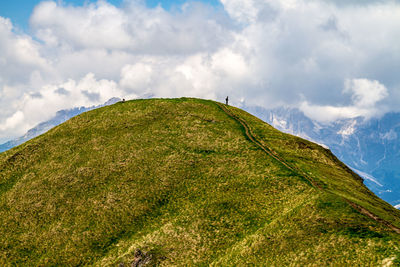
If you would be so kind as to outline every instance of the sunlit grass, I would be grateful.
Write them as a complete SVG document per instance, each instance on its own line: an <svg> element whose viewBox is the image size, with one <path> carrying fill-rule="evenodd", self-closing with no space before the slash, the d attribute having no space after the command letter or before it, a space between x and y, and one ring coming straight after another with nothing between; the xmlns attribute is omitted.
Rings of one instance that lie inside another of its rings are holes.
<svg viewBox="0 0 400 267"><path fill-rule="evenodd" d="M320 190L305 182L301 175L286 168L267 155L245 137L243 128L211 101L195 99L153 99L130 101L87 112L16 148L0 154L0 265L115 265L132 262L137 249L150 253L152 257L152 264L169 265L273 265L277 266L300 265L378 265L385 261L396 261L399 257L399 235L356 211L343 200L342 196L364 206L390 222L399 225L399 213L374 195L328 151L312 143L280 132L243 111L232 109L246 120L260 139L279 153L282 158L306 172L323 185L324 190Z"/></svg>

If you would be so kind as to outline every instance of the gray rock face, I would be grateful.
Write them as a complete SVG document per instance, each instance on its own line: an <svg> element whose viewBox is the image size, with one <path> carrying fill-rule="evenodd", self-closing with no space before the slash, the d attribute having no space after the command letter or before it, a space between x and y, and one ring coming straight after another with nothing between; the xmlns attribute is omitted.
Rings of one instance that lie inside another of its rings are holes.
<svg viewBox="0 0 400 267"><path fill-rule="evenodd" d="M339 159L345 163L365 179L365 184L377 195L395 206L400 207L400 113L389 113L378 119L373 119L367 120L361 117L350 119L339 120L328 124L322 124L312 120L306 116L300 110L288 108L265 109L261 107L244 107L244 109L262 119L276 128L280 130L315 142L328 147Z"/></svg>

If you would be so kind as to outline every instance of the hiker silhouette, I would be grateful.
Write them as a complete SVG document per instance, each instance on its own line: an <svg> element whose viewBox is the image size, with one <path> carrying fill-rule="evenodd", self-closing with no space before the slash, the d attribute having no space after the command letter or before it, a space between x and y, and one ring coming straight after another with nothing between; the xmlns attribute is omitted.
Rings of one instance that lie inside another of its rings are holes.
<svg viewBox="0 0 400 267"><path fill-rule="evenodd" d="M226 105L228 105L228 99L229 101L228 95L225 100L226 100Z"/></svg>

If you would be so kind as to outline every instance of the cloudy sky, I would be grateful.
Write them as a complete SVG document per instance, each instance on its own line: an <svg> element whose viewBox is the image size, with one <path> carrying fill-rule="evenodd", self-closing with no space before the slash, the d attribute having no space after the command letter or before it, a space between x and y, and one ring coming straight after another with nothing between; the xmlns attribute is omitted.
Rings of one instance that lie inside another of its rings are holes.
<svg viewBox="0 0 400 267"><path fill-rule="evenodd" d="M358 116L377 116L390 111L400 111L400 2L395 0L215 0L191 1L178 0L160 1L129 0L99 1L0 1L0 142L19 136L40 122L51 118L57 110L103 103L112 97L135 98L150 94L160 97L175 97L190 96L223 101L227 94L234 105L259 105L269 108L281 105L298 107L311 117L323 122Z"/></svg>

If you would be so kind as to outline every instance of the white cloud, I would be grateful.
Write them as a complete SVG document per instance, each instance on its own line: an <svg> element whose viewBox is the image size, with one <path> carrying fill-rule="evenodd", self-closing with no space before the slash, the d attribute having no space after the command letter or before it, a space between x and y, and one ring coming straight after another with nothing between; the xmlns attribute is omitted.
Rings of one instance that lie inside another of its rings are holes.
<svg viewBox="0 0 400 267"><path fill-rule="evenodd" d="M369 118L375 115L380 115L386 110L381 109L377 106L378 102L384 99L388 94L386 87L375 80L361 79L353 79L351 80L346 80L343 92L346 93L351 93L352 104L347 106L332 106L328 105L324 106L310 104L306 101L303 102L300 107L305 114L309 117L321 121L329 121L346 118L353 118L361 116Z"/></svg>
<svg viewBox="0 0 400 267"><path fill-rule="evenodd" d="M115 82L103 79L97 80L93 73L89 73L80 80L76 82L75 80L69 80L63 83L46 85L39 89L39 93L33 93L29 92L25 93L14 107L15 112L7 117L0 125L0 139L6 140L10 134L21 135L34 126L39 122L49 119L59 110L83 106L89 106L104 102L113 97L118 97L126 95L118 86Z"/></svg>
<svg viewBox="0 0 400 267"><path fill-rule="evenodd" d="M71 79L62 83L46 85L40 90L42 97L40 98L36 98L29 94L25 94L24 99L24 103L22 110L26 116L28 122L34 122L42 118L48 118L61 108L62 109L72 108L78 106L89 106L104 102L115 96L119 97L124 94L119 88L117 84L113 81L102 79L96 79L95 74L89 73L81 79L77 81ZM60 94L60 88L61 88L69 95Z"/></svg>
<svg viewBox="0 0 400 267"><path fill-rule="evenodd" d="M124 26L128 19L121 10L105 2L101 2L78 8L70 6L61 6L54 2L49 1L40 3L35 9L31 19L31 23L36 31L36 36L51 46L72 46L76 48L99 48L116 49L129 47L133 40Z"/></svg>
<svg viewBox="0 0 400 267"><path fill-rule="evenodd" d="M134 65L127 65L122 68L121 75L120 85L128 90L131 90L139 94L145 92L151 91L151 87L150 87L152 80L153 69L151 65L142 63L138 63Z"/></svg>
<svg viewBox="0 0 400 267"><path fill-rule="evenodd" d="M255 21L258 13L258 11L254 1L232 0L221 0L221 1L229 15L236 20L242 23L250 23Z"/></svg>
<svg viewBox="0 0 400 267"><path fill-rule="evenodd" d="M30 36L22 34L14 34L11 20L0 17L0 67L1 71L0 74L0 86L5 84L12 86L29 83L30 82L34 84L42 79L39 76L38 71L42 71L51 75L51 70L46 59L40 55L40 44L32 40Z"/></svg>
<svg viewBox="0 0 400 267"><path fill-rule="evenodd" d="M24 113L20 111L18 111L11 116L7 118L3 124L0 124L0 129L3 130L3 131L11 128L12 129L16 128L17 126L23 122L24 118Z"/></svg>
<svg viewBox="0 0 400 267"><path fill-rule="evenodd" d="M123 50L135 54L184 54L206 50L210 51L215 49L229 38L229 34L210 13L211 9L201 5L196 5L192 7L188 5L182 12L172 14L159 7L152 9L147 8L139 1L127 1L124 8L118 8L103 1L81 7L65 6L50 2L43 2L36 7L31 18L32 25L37 37L44 41L50 47L79 50L80 49L100 49Z"/></svg>
<svg viewBox="0 0 400 267"><path fill-rule="evenodd" d="M353 1L297 0L221 0L224 10L218 10L204 4L190 2L182 5L180 9L169 12L160 7L148 8L140 0L130 0L118 8L104 1L78 7L54 1L43 2L36 7L31 17L31 29L34 36L14 32L11 21L0 17L0 141L17 136L27 128L50 117L59 109L77 106L97 104L114 96L129 98L149 93L162 97L191 96L223 100L228 94L233 104L240 104L244 98L247 105L257 104L268 108L283 104L301 107L307 114L324 121L359 116L376 116L383 112L397 110L400 97L400 78L397 71L400 67L400 3L393 1L369 1L361 3Z"/></svg>
<svg viewBox="0 0 400 267"><path fill-rule="evenodd" d="M378 102L388 96L386 87L375 80L371 81L367 79L355 79L351 80L346 80L344 92L348 92L352 93L352 100L354 105L358 107L372 107Z"/></svg>

